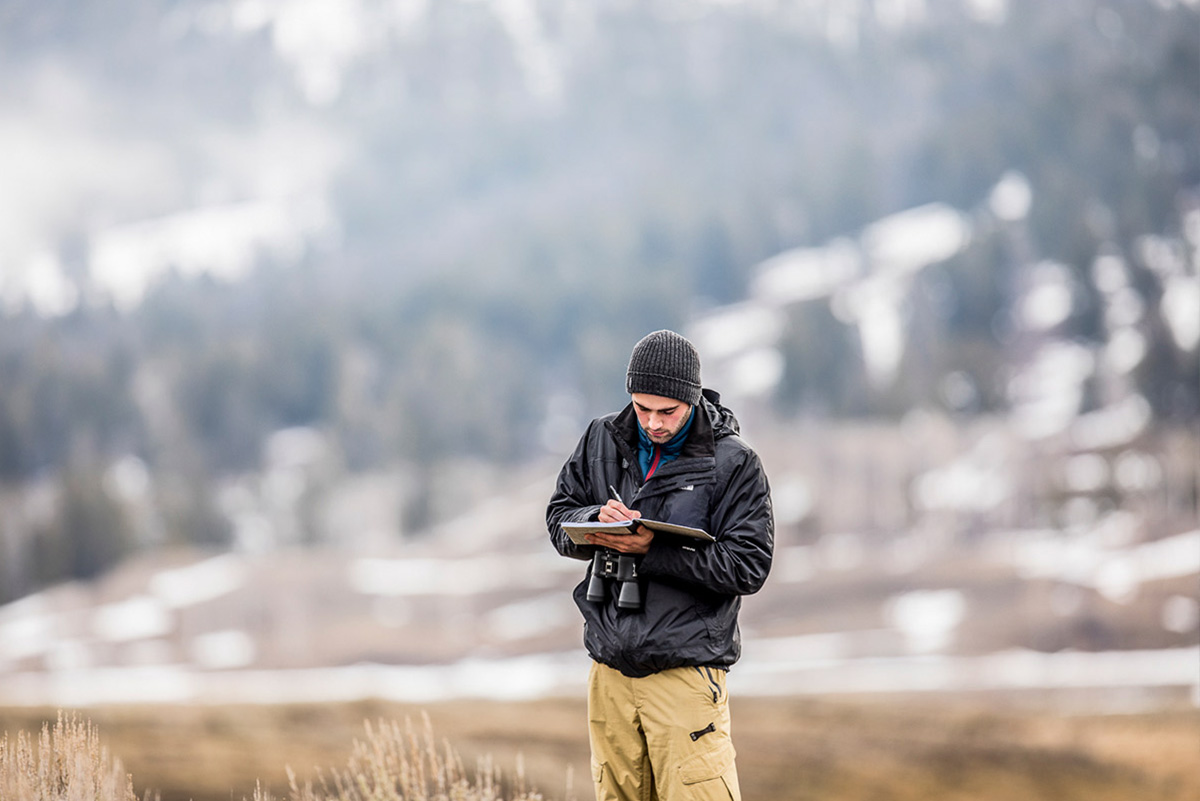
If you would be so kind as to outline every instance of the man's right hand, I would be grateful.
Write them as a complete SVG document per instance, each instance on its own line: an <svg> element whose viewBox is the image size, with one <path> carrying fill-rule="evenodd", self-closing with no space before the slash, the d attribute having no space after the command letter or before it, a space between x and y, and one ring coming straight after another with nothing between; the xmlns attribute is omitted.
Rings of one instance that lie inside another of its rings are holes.
<svg viewBox="0 0 1200 801"><path fill-rule="evenodd" d="M607 523L633 520L641 517L641 513L635 510L631 510L618 500L610 499L600 510L598 516L598 521Z"/></svg>

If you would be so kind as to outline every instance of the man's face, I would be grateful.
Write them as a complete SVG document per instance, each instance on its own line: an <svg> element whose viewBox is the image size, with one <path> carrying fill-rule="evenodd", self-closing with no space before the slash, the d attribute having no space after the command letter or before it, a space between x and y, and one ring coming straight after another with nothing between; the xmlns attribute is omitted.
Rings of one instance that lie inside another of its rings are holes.
<svg viewBox="0 0 1200 801"><path fill-rule="evenodd" d="M680 431L689 418L692 407L682 401L660 396L638 393L633 393L631 397L639 424L653 442L657 444L665 444Z"/></svg>

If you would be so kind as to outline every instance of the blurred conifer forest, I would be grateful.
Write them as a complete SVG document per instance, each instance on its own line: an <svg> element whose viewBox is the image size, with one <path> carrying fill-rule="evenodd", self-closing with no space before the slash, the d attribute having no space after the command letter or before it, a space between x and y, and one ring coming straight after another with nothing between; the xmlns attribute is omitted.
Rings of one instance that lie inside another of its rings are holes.
<svg viewBox="0 0 1200 801"><path fill-rule="evenodd" d="M313 432L329 444L338 476L406 466L402 530L419 533L441 514L426 492L451 462L511 465L563 458L574 439L553 436L546 421L565 416L573 438L586 418L621 404L625 361L636 338L744 299L756 267L777 254L851 238L882 217L936 201L959 210L971 224L971 240L953 256L917 274L907 297L907 343L897 379L883 387L869 380L854 330L825 303L790 307L779 344L784 370L766 400L777 419L899 418L917 407L958 415L1003 414L1025 340L1013 331L1021 272L1036 262L1059 266L1073 301L1053 336L1098 351L1110 336L1094 265L1116 256L1144 313L1136 319L1146 349L1128 378L1161 424L1194 429L1200 405L1196 346L1178 343L1157 311L1169 280L1196 281L1200 228L1200 7L1192 0L822 0L766 2L523 2L359 0L339 7L240 0L146 0L134 3L3 0L0 4L0 522L0 601L55 581L95 576L134 550L170 544L229 545L234 534L219 489L229 477L257 473L279 432ZM988 203L998 182L1017 174L1032 198L1017 234ZM1104 405L1107 388L1089 384L1081 412ZM972 391L947 397L946 375L965 377Z"/></svg>

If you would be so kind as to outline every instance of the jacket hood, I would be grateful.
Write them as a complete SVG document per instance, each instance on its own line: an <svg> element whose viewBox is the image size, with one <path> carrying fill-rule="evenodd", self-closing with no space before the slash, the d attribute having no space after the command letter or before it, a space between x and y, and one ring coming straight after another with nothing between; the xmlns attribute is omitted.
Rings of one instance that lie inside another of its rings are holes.
<svg viewBox="0 0 1200 801"><path fill-rule="evenodd" d="M702 389L702 397L698 409L702 408L707 413L715 440L726 436L740 434L740 425L734 413L720 403L720 394L713 389Z"/></svg>

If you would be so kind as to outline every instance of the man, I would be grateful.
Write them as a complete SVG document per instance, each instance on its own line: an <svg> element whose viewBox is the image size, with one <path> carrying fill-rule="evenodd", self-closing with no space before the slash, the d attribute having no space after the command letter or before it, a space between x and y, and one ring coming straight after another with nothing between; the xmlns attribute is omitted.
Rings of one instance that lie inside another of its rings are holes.
<svg viewBox="0 0 1200 801"><path fill-rule="evenodd" d="M626 559L623 578L636 580L641 598L634 608L623 602L617 578L591 575L601 569L595 565L573 593L585 621L585 645L593 661L589 678L588 707L593 776L598 801L680 801L684 799L740 799L725 686L726 671L740 656L739 597L759 590L768 576L773 552L773 518L768 482L757 454L739 437L739 424L714 391L701 388L699 356L691 343L677 333L663 330L646 335L632 350L625 383L632 400L622 411L593 420L562 469L547 510L548 531L556 548L563 556L609 563ZM563 522L616 522L642 518L704 529L715 542L653 532L640 524L632 532L591 534L585 546L574 543L562 529ZM604 599L588 600L598 584ZM598 550L613 558L592 560Z"/></svg>

